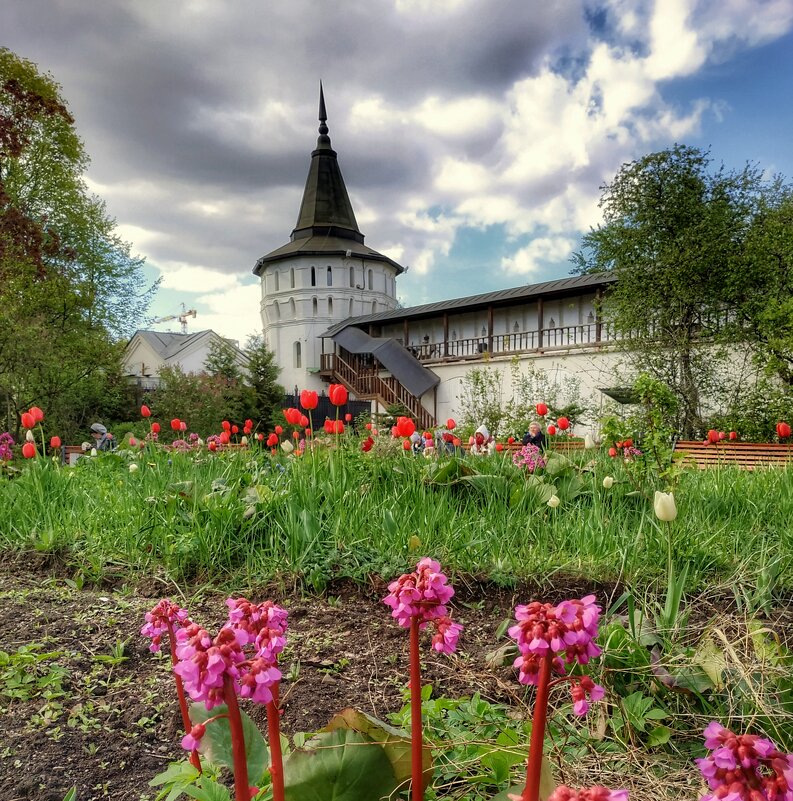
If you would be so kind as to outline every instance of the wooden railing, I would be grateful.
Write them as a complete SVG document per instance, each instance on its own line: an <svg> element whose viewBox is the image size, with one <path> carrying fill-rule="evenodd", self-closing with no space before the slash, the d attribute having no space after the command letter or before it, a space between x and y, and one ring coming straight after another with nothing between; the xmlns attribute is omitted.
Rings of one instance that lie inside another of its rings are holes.
<svg viewBox="0 0 793 801"><path fill-rule="evenodd" d="M334 354L321 354L321 371L344 385L360 399L374 399L384 406L400 405L405 407L416 420L420 428L430 428L435 426L434 416L422 405L421 400L407 391L398 380L391 376L384 378L379 375L381 366L370 357L365 359L357 355L345 352L344 355Z"/></svg>

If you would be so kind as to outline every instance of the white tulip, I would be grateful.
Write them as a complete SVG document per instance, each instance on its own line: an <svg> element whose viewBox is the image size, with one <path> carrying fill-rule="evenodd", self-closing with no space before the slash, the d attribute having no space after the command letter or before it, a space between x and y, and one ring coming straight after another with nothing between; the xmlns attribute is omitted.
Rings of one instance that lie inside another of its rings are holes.
<svg viewBox="0 0 793 801"><path fill-rule="evenodd" d="M241 439L241 445L246 446L248 445L248 440L247 436L243 436Z"/></svg>
<svg viewBox="0 0 793 801"><path fill-rule="evenodd" d="M91 448L90 455L92 457L96 457L97 455L97 449L95 448Z"/></svg>
<svg viewBox="0 0 793 801"><path fill-rule="evenodd" d="M35 442L35 438L33 433L32 430L28 429L25 434L25 438L27 442Z"/></svg>
<svg viewBox="0 0 793 801"><path fill-rule="evenodd" d="M554 494L549 499L546 504L551 508L557 508L560 504L560 500L558 496Z"/></svg>
<svg viewBox="0 0 793 801"><path fill-rule="evenodd" d="M133 463L129 465L129 472L132 473L138 471L139 467L137 464Z"/></svg>
<svg viewBox="0 0 793 801"><path fill-rule="evenodd" d="M293 444L288 440L281 441L281 447L283 451L287 454L291 454L294 450Z"/></svg>
<svg viewBox="0 0 793 801"><path fill-rule="evenodd" d="M603 487L606 489L611 489L615 482L614 478L610 476L606 476L603 480Z"/></svg>
<svg viewBox="0 0 793 801"><path fill-rule="evenodd" d="M667 522L673 521L677 516L677 511L673 493L664 493L656 490L654 497L654 510L657 518L662 521Z"/></svg>
<svg viewBox="0 0 793 801"><path fill-rule="evenodd" d="M590 434L586 434L584 438L584 449L594 449L596 446L595 440L593 438Z"/></svg>

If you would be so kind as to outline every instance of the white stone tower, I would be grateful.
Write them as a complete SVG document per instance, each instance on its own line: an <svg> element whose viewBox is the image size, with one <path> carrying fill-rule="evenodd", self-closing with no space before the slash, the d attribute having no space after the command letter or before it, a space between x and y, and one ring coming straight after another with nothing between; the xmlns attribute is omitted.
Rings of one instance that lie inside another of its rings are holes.
<svg viewBox="0 0 793 801"><path fill-rule="evenodd" d="M288 243L260 258L253 271L261 280L261 312L264 336L281 370L279 381L290 393L295 387L321 390L324 385L319 376L322 343L319 335L333 325L348 318L393 310L397 307L395 279L405 269L394 261L364 245L364 236L359 230L337 159L329 138L323 92L320 84L319 117L320 122L317 146L313 152L297 223Z"/></svg>

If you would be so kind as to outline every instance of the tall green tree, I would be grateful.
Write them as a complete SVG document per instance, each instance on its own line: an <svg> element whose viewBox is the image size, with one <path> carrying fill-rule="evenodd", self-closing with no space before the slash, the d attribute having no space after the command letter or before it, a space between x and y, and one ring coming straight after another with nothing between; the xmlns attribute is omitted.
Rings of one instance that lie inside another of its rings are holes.
<svg viewBox="0 0 793 801"><path fill-rule="evenodd" d="M602 188L603 223L584 237L582 250L573 257L577 272L611 271L619 279L603 300L603 315L620 337L620 344L635 373L647 372L673 389L680 400L677 427L686 437L699 434L709 411L707 404L725 384L737 348L761 352L760 326L764 310L756 300L747 300L746 293L755 279L747 281L747 272L761 261L769 274L764 280L786 292L779 265L769 258L764 241L772 223L761 224L765 207L777 208L783 184L778 180L768 181L751 165L737 172L713 167L709 154L693 147L678 146L623 165L612 182Z"/></svg>
<svg viewBox="0 0 793 801"><path fill-rule="evenodd" d="M155 287L145 288L140 259L131 256L129 247L115 234L115 223L107 214L103 202L88 192L83 175L89 161L58 85L49 75L42 75L34 64L0 47L0 397L7 427L16 428L19 412L33 402L45 408L48 423L62 435L76 434L88 417L103 416L102 407L86 414L82 400L93 397L101 406L102 384L118 375L122 350L120 340L133 331L145 311Z"/></svg>
<svg viewBox="0 0 793 801"><path fill-rule="evenodd" d="M244 350L248 360L247 381L254 390L257 419L269 422L279 415L284 401L285 389L277 382L280 370L275 361L275 355L267 346L263 336L259 334L249 337Z"/></svg>

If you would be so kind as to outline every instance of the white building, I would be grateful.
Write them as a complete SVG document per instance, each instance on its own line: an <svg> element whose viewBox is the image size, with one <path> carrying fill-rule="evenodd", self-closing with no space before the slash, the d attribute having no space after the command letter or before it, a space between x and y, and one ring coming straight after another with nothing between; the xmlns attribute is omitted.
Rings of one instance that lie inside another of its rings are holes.
<svg viewBox="0 0 793 801"><path fill-rule="evenodd" d="M374 411L399 403L408 408L424 428L456 415L461 380L467 371L482 364L502 369L505 397L509 397L511 368L516 358L553 374L568 373L580 379L583 393L600 399L599 388L614 386L616 363L611 334L597 317L597 299L614 279L606 274L575 277L397 310L395 279L405 270L396 262L364 245L328 133L324 100L320 90L319 132L297 221L288 244L260 258L253 271L261 278L261 311L265 337L282 371L280 381L288 388L324 389L327 382L343 383L357 398L372 400Z"/></svg>
<svg viewBox="0 0 793 801"><path fill-rule="evenodd" d="M199 373L205 370L205 364L213 346L223 343L231 348L241 369L247 368L248 360L244 353L240 350L236 341L223 338L213 330L207 330L189 334L146 330L138 330L131 338L126 347L122 363L124 375L143 390L156 389L159 385L160 371L165 367L179 367L184 373Z"/></svg>

